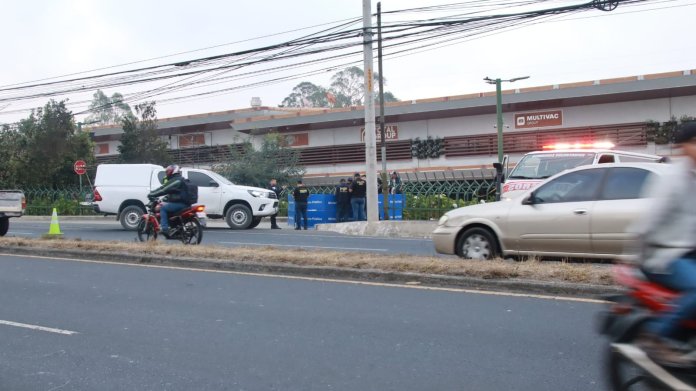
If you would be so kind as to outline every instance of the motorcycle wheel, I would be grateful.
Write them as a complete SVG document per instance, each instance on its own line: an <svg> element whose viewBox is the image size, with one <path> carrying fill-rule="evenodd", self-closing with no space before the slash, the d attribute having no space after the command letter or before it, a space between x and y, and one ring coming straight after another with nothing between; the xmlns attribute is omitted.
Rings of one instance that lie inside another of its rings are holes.
<svg viewBox="0 0 696 391"><path fill-rule="evenodd" d="M137 228L137 237L140 242L153 241L157 240L157 231L153 223L151 223L150 218L142 217L138 223Z"/></svg>
<svg viewBox="0 0 696 391"><path fill-rule="evenodd" d="M644 371L623 355L615 351L609 346L607 353L607 363L606 367L608 371L608 376L611 390L622 391L667 391L669 389L662 386L645 373Z"/></svg>
<svg viewBox="0 0 696 391"><path fill-rule="evenodd" d="M193 220L186 221L181 228L181 232L180 237L183 244L189 244L196 245L201 243L203 235L203 230L198 219L191 219Z"/></svg>

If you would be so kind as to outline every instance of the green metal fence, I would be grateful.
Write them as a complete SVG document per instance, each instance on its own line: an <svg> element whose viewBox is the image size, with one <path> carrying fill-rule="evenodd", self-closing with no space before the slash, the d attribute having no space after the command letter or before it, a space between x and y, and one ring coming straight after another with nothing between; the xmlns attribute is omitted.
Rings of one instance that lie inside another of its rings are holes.
<svg viewBox="0 0 696 391"><path fill-rule="evenodd" d="M81 204L91 199L92 194L91 189L87 186L82 187L74 186L76 187L52 188L32 187L20 189L24 192L27 202L26 215L50 215L55 207L59 215L95 215L91 206Z"/></svg>
<svg viewBox="0 0 696 391"><path fill-rule="evenodd" d="M483 172L478 174L456 175L439 172L435 174L402 174L401 192L404 196L403 216L405 220L437 220L448 210L484 201L493 201L495 194L495 181ZM54 207L60 215L95 215L91 206L81 204L91 200L92 193L90 188L86 186L81 189L77 187L69 187L56 189L44 188L23 188L27 201L27 215L50 215ZM319 185L317 186L307 186L312 194L334 194L336 185ZM293 190L289 188L281 192L279 216L287 216L288 204L288 194Z"/></svg>
<svg viewBox="0 0 696 391"><path fill-rule="evenodd" d="M487 172L473 173L469 172L465 175L458 175L440 172L431 174L402 174L401 192L404 196L404 205L403 214L404 220L438 220L445 212L460 207L478 203L482 201L489 202L495 200L495 181ZM311 194L334 194L336 185L322 185L320 186L308 186ZM287 188L281 195L280 209L279 216L287 216L287 203L288 195L292 190Z"/></svg>

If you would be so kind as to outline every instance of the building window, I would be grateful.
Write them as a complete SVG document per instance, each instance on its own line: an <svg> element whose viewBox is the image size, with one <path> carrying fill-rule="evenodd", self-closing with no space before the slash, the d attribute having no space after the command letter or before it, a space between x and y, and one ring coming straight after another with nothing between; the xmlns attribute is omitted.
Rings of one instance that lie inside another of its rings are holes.
<svg viewBox="0 0 696 391"><path fill-rule="evenodd" d="M201 133L196 134L182 135L178 136L179 144L179 148L184 148L195 147L205 145L205 135Z"/></svg>
<svg viewBox="0 0 696 391"><path fill-rule="evenodd" d="M95 147L95 153L96 155L100 155L109 154L109 145L108 143L104 143L102 144L96 144Z"/></svg>

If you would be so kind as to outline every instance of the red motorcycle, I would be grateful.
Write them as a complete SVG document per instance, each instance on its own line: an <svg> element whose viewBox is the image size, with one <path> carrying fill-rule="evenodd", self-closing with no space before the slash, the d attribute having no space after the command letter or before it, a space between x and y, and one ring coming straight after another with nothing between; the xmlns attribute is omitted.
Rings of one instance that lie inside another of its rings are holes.
<svg viewBox="0 0 696 391"><path fill-rule="evenodd" d="M637 267L623 264L614 267L614 280L627 289L626 293L606 298L610 302L609 308L600 314L600 333L610 338L610 346L607 356L607 366L610 383L613 390L687 390L696 391L696 368L680 369L663 367L652 360L634 343L649 322L661 316L670 309L680 293L669 289L649 280L647 276ZM691 356L696 358L696 320L684 321L679 339Z"/></svg>
<svg viewBox="0 0 696 391"><path fill-rule="evenodd" d="M183 244L200 244L203 236L203 231L200 218L204 218L205 205L193 205L169 217L170 228L169 233L163 235L166 239L175 240L181 240ZM142 242L156 240L160 229L160 209L162 202L157 199L151 199L146 206L147 212L140 219L137 228L137 239Z"/></svg>

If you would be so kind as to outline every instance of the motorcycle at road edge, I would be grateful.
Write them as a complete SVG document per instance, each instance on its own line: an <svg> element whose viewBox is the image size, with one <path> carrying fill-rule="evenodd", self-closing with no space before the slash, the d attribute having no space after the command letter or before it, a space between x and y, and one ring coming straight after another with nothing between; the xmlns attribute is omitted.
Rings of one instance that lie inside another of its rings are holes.
<svg viewBox="0 0 696 391"><path fill-rule="evenodd" d="M202 243L203 231L198 215L204 213L205 205L194 205L174 214L169 218L170 226L169 234L162 235L167 239L174 240L181 240L183 244L190 244L194 245ZM137 226L137 237L139 241L144 242L157 240L158 235L160 228L160 214L159 209L163 203L154 197L146 206L147 211L140 219Z"/></svg>
<svg viewBox="0 0 696 391"><path fill-rule="evenodd" d="M696 368L683 369L669 368L661 366L651 359L634 343L650 321L660 316L670 309L674 301L681 294L649 280L638 267L625 264L616 264L613 272L615 281L628 290L624 293L605 298L609 303L609 308L600 313L599 332L609 338L610 344L608 349L606 367L611 389L616 390L687 390L696 391ZM684 322L679 340L684 344L690 356L696 357L696 319Z"/></svg>

